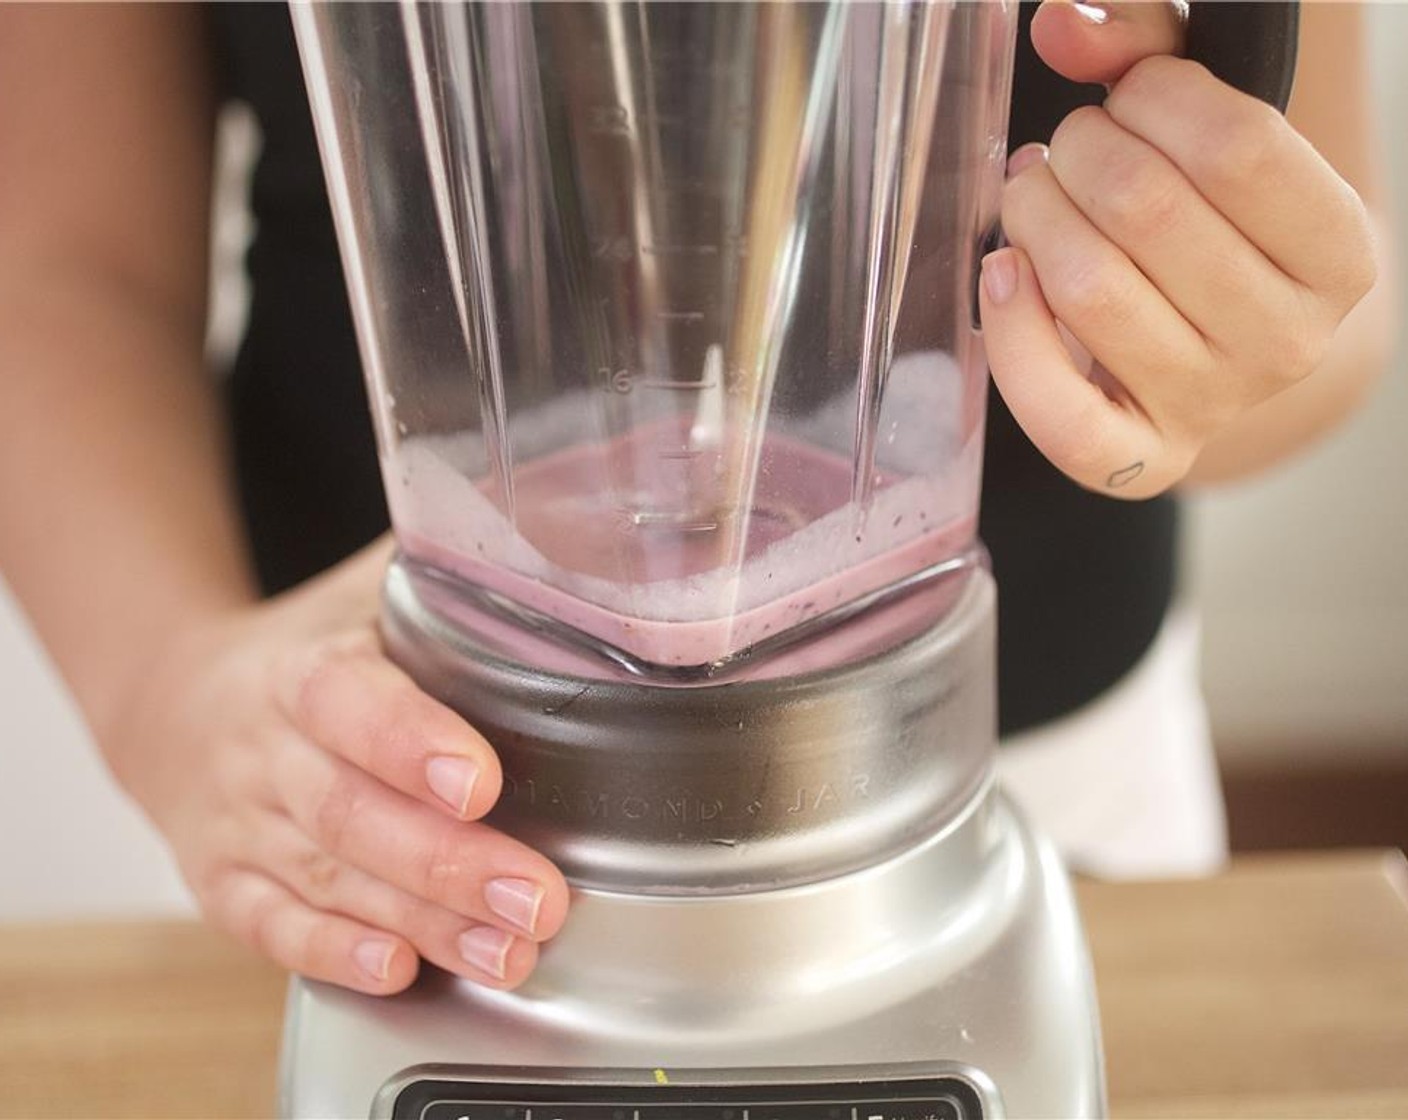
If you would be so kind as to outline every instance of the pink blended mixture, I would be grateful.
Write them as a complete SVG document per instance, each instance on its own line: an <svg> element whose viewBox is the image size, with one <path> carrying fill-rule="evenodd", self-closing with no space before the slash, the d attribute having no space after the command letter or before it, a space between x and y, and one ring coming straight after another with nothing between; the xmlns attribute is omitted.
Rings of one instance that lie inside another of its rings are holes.
<svg viewBox="0 0 1408 1120"><path fill-rule="evenodd" d="M977 450L963 454L946 477L881 477L862 520L851 501L851 463L837 454L785 437L770 437L761 454L747 519L687 508L686 500L699 501L698 462L661 460L659 430L600 444L582 444L522 462L514 469L514 522L489 497L487 484L469 480L456 467L454 437L416 437L402 442L388 473L397 538L407 555L527 606L654 665L676 667L708 665L958 554L971 543L975 529Z"/></svg>

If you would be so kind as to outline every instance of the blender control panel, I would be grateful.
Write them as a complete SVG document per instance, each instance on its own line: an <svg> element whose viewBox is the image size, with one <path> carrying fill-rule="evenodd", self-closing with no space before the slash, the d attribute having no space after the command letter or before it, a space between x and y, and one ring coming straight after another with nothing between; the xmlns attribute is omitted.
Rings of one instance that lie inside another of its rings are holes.
<svg viewBox="0 0 1408 1120"><path fill-rule="evenodd" d="M771 1085L680 1085L524 1084L422 1080L407 1085L396 1097L391 1120L976 1120L984 1115L981 1098L970 1083L952 1076L918 1080Z"/></svg>

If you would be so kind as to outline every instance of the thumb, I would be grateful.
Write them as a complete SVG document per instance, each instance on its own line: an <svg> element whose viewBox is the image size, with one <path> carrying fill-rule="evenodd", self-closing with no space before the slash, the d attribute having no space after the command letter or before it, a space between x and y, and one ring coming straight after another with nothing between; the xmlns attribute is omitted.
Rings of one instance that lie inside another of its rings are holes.
<svg viewBox="0 0 1408 1120"><path fill-rule="evenodd" d="M1186 3L1179 0L1127 0L1112 2L1083 2L1079 0L1044 0L1031 23L1032 44L1045 63L1068 80L1113 85L1137 62L1154 55L1183 53Z"/></svg>

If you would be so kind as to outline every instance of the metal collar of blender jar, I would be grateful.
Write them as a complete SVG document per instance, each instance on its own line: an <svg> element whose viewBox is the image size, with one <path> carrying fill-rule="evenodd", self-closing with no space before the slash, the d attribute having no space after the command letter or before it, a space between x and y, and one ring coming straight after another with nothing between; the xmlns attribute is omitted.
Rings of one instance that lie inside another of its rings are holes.
<svg viewBox="0 0 1408 1120"><path fill-rule="evenodd" d="M504 792L489 821L552 858L575 884L600 890L666 895L735 893L805 884L874 865L941 831L980 793L991 771L995 738L995 589L989 572L973 567L953 607L936 626L883 653L826 670L792 677L679 687L632 680L596 680L549 672L494 655L428 605L411 570L394 562L386 580L381 632L388 651L426 690L463 714L493 743L504 765Z"/></svg>

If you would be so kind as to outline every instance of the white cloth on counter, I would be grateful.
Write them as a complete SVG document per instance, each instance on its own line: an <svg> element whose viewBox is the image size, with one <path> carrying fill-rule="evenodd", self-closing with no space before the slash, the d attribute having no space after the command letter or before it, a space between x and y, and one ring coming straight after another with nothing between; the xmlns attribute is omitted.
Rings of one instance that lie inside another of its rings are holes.
<svg viewBox="0 0 1408 1120"><path fill-rule="evenodd" d="M1104 878L1148 878L1205 875L1220 869L1228 857L1225 811L1198 670L1199 624L1195 611L1185 605L1175 605L1146 655L1112 689L1071 714L1004 740L998 756L999 782L1037 825L1054 840L1073 871Z"/></svg>

